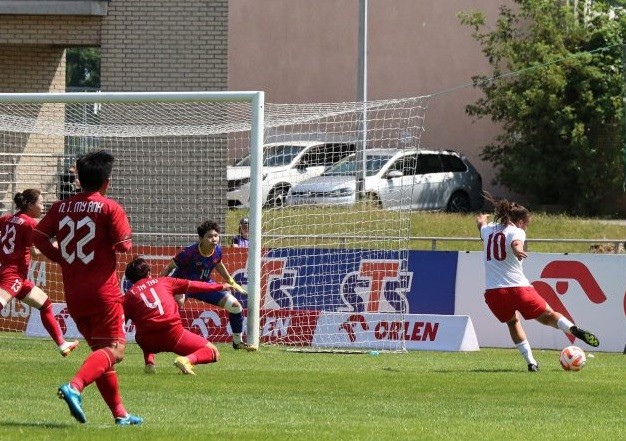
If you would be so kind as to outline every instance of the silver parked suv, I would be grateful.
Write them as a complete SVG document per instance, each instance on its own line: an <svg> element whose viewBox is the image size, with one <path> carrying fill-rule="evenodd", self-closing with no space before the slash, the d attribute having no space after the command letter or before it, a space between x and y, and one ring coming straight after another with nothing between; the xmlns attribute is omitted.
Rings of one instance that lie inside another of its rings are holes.
<svg viewBox="0 0 626 441"><path fill-rule="evenodd" d="M425 210L443 210L453 212L465 212L481 209L483 204L482 189L482 178L465 156L451 150L399 149L372 149L366 151L365 159L366 169L363 197L375 205L388 209ZM351 205L357 201L355 177L358 165L354 154L335 164L319 176L305 180L293 186L287 197L287 205L305 205L310 204L333 205Z"/></svg>
<svg viewBox="0 0 626 441"><path fill-rule="evenodd" d="M327 168L338 161L355 152L355 144L347 142L327 142L307 140L303 141L288 141L265 144L264 149L262 171L262 206L282 207L285 201L285 197L292 186L306 179L318 176ZM227 198L229 207L248 207L250 203L250 156L248 155L227 168L228 189Z"/></svg>

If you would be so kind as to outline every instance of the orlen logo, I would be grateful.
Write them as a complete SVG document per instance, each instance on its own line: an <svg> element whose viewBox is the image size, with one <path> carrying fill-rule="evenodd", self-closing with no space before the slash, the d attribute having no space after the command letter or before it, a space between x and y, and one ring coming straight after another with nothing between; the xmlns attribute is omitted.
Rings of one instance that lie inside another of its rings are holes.
<svg viewBox="0 0 626 441"><path fill-rule="evenodd" d="M362 315L358 314L353 314L348 317L348 319L340 325L339 330L342 330L346 332L351 343L355 342L357 338L357 332L360 333L360 332L369 330L369 325L368 327L367 320Z"/></svg>
<svg viewBox="0 0 626 441"><path fill-rule="evenodd" d="M564 279L570 279L578 283L586 296L592 303L599 304L607 300L605 295L590 271L583 263L576 261L554 261L545 266L541 274L541 278ZM554 291L548 283L541 281L531 282L537 291L548 303L555 311L561 313L572 322L576 322L571 315L559 297L564 295L568 292L570 285L569 280L557 280ZM575 337L568 335L569 341L574 342Z"/></svg>
<svg viewBox="0 0 626 441"><path fill-rule="evenodd" d="M296 286L297 270L290 270L286 269L288 260L279 258L280 259L268 259L262 261L261 274L261 293L262 291L261 305L262 309L275 309L286 308L291 309L295 306L291 292Z"/></svg>
<svg viewBox="0 0 626 441"><path fill-rule="evenodd" d="M58 323L61 330L64 336L66 334L68 327L65 321L70 319L70 315L68 310L65 306L59 313L55 315L55 318Z"/></svg>
<svg viewBox="0 0 626 441"><path fill-rule="evenodd" d="M406 294L411 284L413 272L404 271L400 270L400 263L396 260L371 260L363 259L360 263L358 270L347 274L341 282L340 291L341 300L345 306L339 307L336 311L351 312L407 312L409 308Z"/></svg>

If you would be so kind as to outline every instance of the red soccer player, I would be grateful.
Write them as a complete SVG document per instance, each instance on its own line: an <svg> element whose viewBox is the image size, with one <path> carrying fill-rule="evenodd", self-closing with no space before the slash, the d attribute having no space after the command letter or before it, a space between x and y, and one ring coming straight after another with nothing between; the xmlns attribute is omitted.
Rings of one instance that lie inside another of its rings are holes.
<svg viewBox="0 0 626 441"><path fill-rule="evenodd" d="M33 231L37 224L37 219L42 215L43 203L41 192L36 189L27 189L14 195L14 201L18 210L15 214L6 214L0 218L0 311L14 298L40 311L41 320L44 327L57 345L62 356L66 357L79 345L78 341L66 342L59 325L54 316L51 302L47 295L27 278L31 260L31 249L33 245Z"/></svg>
<svg viewBox="0 0 626 441"><path fill-rule="evenodd" d="M179 355L173 363L184 374L195 375L193 365L217 362L219 358L218 349L203 337L185 329L184 328L177 308L184 303L185 293L231 290L232 286L228 284L185 280L171 277L150 278L150 266L143 258L137 257L127 265L125 272L126 279L134 284L126 293L124 299L124 309L126 318L132 320L136 328L135 340L146 355L162 352L173 352Z"/></svg>
<svg viewBox="0 0 626 441"><path fill-rule="evenodd" d="M115 365L123 360L125 345L124 316L122 300L116 269L117 252L127 252L131 247L131 228L125 212L120 204L104 196L109 187L114 158L110 153L102 150L88 153L80 157L77 162L78 174L83 191L62 201L56 202L37 227L33 238L36 245L47 257L61 266L66 302L70 314L92 351L71 381L59 387L58 394L68 404L71 414L81 423L87 422L82 406L82 390L95 381L101 395L111 411L117 425L133 425L142 423L143 418L127 413L121 399ZM53 245L54 238L59 246Z"/></svg>

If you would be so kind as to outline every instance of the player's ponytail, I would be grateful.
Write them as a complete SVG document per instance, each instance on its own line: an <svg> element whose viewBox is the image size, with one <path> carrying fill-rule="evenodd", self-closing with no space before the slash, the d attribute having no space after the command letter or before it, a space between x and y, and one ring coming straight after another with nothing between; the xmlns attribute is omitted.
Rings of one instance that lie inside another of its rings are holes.
<svg viewBox="0 0 626 441"><path fill-rule="evenodd" d="M22 192L16 193L13 200L15 204L18 211L24 211L28 208L28 204L35 204L41 194L40 190L34 189L27 189Z"/></svg>

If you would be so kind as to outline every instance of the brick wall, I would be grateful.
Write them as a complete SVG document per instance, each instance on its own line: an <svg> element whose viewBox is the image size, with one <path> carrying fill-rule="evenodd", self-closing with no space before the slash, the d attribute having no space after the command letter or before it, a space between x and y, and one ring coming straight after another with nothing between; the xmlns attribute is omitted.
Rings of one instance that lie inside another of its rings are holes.
<svg viewBox="0 0 626 441"><path fill-rule="evenodd" d="M0 92L64 92L65 68L64 48L72 46L101 46L101 82L103 91L219 91L227 89L228 21L228 0L110 0L106 16L30 16L0 15ZM181 230L193 232L200 221L210 217L223 224L226 207L226 145L220 140L193 140L194 149L186 148L186 142L174 139L140 140L127 139L101 140L100 146L109 148L119 160L119 164L138 164L142 167L127 167L122 178L127 183L140 182L143 174L161 179L152 186L132 185L114 185L111 192L112 196L133 202L132 198L141 193L143 203L159 200L148 209L160 209L160 214L141 215L133 206L133 226L138 231L159 232L174 212L186 212L194 214L191 219L178 225ZM65 151L63 139L32 135L19 138L0 134L0 152L61 154ZM140 161L153 152L155 143L163 147L157 157L184 161L189 167L174 169L169 161ZM53 188L58 179L51 162L43 168L50 178L38 185ZM4 169L16 176L31 176L27 180L34 183L32 170L25 166L19 174L9 163ZM181 188L176 186L183 173L185 181L211 188ZM0 189L0 203L11 199L14 186ZM116 114L103 106L101 118ZM55 107L44 106L38 111L47 112ZM146 149L144 156L137 148ZM206 186L208 176L214 177Z"/></svg>
<svg viewBox="0 0 626 441"><path fill-rule="evenodd" d="M227 56L228 0L195 1L185 0L140 0L130 1L112 0L109 5L108 14L103 20L102 31L102 89L106 91L158 91L225 90L227 85Z"/></svg>

